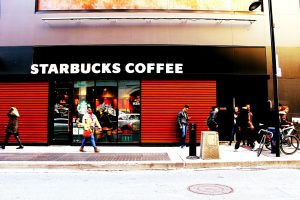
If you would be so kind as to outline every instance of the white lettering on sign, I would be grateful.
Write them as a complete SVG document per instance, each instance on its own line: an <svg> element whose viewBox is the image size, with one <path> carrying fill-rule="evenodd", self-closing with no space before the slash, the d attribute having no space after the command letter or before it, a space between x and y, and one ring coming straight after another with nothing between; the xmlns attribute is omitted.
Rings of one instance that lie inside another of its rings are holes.
<svg viewBox="0 0 300 200"><path fill-rule="evenodd" d="M137 64L132 63L128 63L125 67L126 72L129 73L146 73L150 74L157 73L157 74L162 73L174 74L174 73L178 74L182 74L183 72L183 64L181 63L145 63L147 64L141 63L135 63Z"/></svg>
<svg viewBox="0 0 300 200"><path fill-rule="evenodd" d="M59 64L32 64L30 73L33 74L91 74L89 73L98 74L112 74L110 73L117 74L122 72L122 65L119 63L69 63L71 64L64 63ZM137 73L138 74L146 73L147 74L183 74L183 63L127 63L124 67L126 73L131 74Z"/></svg>

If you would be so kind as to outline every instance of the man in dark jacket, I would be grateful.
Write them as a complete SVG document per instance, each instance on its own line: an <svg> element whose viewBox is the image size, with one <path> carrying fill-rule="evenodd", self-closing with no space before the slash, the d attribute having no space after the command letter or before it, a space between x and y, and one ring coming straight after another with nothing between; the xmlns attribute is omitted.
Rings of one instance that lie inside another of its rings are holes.
<svg viewBox="0 0 300 200"><path fill-rule="evenodd" d="M183 109L182 110L178 112L177 121L178 127L180 131L180 147L183 148L185 147L185 142L187 131L188 121L189 119L187 111L188 111L189 107L188 105L185 105Z"/></svg>
<svg viewBox="0 0 300 200"><path fill-rule="evenodd" d="M218 127L218 123L217 118L219 110L219 108L215 106L213 106L211 111L207 120L207 125L210 131L217 131Z"/></svg>

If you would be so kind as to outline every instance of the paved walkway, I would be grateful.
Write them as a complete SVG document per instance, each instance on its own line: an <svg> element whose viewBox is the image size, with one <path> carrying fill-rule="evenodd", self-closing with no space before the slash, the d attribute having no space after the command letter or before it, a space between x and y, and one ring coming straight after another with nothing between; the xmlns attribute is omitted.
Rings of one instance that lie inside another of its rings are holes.
<svg viewBox="0 0 300 200"><path fill-rule="evenodd" d="M281 167L300 168L300 150L292 155L286 155L281 153L279 158L265 149L258 158L256 151L251 151L246 148L240 148L237 153L233 151L233 147L222 143L219 147L219 159L189 159L189 148L182 149L178 147L122 147L108 146L100 147L101 153L94 153L92 147L88 146L85 148L88 152L81 153L78 146L25 146L25 148L20 150L13 146L7 146L5 150L0 149L0 169L16 168L17 169L59 169L102 170L126 170L149 169L189 169L209 168L232 167ZM196 150L196 155L200 158L200 147L198 146Z"/></svg>

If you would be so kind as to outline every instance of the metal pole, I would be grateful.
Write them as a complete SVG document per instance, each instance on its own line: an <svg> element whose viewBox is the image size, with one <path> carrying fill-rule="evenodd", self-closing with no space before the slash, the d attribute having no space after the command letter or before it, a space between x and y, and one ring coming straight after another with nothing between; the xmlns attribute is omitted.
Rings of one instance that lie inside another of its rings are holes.
<svg viewBox="0 0 300 200"><path fill-rule="evenodd" d="M273 82L274 102L274 109L276 117L275 118L275 132L274 136L276 140L276 157L280 157L280 153L279 146L280 142L279 122L280 124L279 117L279 111L278 107L279 107L278 88L277 66L276 55L275 43L274 28L273 20L272 5L272 1L270 0L268 0L269 12L269 20L270 28L271 46L272 62Z"/></svg>

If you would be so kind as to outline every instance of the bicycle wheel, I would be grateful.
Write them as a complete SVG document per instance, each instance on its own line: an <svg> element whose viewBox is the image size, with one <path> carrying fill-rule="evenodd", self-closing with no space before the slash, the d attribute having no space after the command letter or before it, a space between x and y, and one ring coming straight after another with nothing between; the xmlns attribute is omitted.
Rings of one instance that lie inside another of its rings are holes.
<svg viewBox="0 0 300 200"><path fill-rule="evenodd" d="M265 147L269 150L272 150L271 143L272 139L270 135L266 135L265 143Z"/></svg>
<svg viewBox="0 0 300 200"><path fill-rule="evenodd" d="M296 137L299 141L300 143L300 133L298 133L295 129L292 134L292 135ZM300 146L299 144L298 150L300 150Z"/></svg>
<svg viewBox="0 0 300 200"><path fill-rule="evenodd" d="M298 150L299 145L299 141L295 136L289 135L288 136L284 136L281 140L280 148L283 153L287 155L290 155L294 153Z"/></svg>
<svg viewBox="0 0 300 200"><path fill-rule="evenodd" d="M262 151L265 144L266 135L263 135L263 137L261 139L259 146L257 150L257 157L259 157Z"/></svg>

